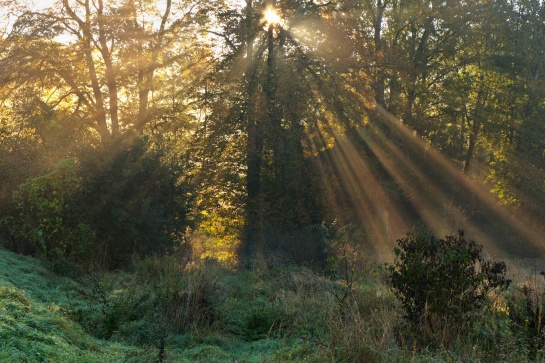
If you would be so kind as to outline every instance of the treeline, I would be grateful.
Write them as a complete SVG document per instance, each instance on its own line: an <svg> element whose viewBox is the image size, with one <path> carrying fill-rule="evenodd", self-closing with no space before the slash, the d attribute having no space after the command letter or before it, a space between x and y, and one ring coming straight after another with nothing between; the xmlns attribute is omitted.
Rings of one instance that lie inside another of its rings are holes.
<svg viewBox="0 0 545 363"><path fill-rule="evenodd" d="M199 226L209 234L243 240L240 254L246 263L266 249L285 254L298 261L325 261L327 228L318 227L322 222L349 221L350 203L343 203L342 185L366 182L342 178L324 159L341 135L347 135L361 153L373 153L364 143L386 129L384 118L396 118L457 165L460 173L486 179L499 202L527 211L537 222L545 218L545 151L544 92L545 8L540 0L488 1L343 0L333 3L295 0L235 3L228 1L75 1L63 0L51 8L29 10L15 0L4 8L7 19L0 40L0 200L1 238L6 246L24 252L117 266L132 255L179 247L187 228ZM274 7L279 19L267 21L262 14ZM401 187L388 188L400 192L408 205L412 199ZM393 143L402 144L404 138L397 136Z"/></svg>

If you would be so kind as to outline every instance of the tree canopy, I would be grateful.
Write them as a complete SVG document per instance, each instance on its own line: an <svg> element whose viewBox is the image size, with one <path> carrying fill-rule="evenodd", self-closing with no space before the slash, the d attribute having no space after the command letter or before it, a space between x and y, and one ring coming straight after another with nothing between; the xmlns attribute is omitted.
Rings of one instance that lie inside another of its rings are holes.
<svg viewBox="0 0 545 363"><path fill-rule="evenodd" d="M356 224L362 229L369 248L379 252L411 229L426 228L442 233L464 228L498 250L525 255L541 251L545 200L545 5L539 0L448 1L422 0L344 0L333 2L306 0L228 1L160 0L58 0L49 7L30 9L17 0L2 9L8 19L0 38L0 215L3 244L28 252L79 259L95 247L96 261L117 265L134 253L175 248L190 227L230 241L241 241L239 255L245 264L264 254L277 254L300 262L325 263L327 225Z"/></svg>

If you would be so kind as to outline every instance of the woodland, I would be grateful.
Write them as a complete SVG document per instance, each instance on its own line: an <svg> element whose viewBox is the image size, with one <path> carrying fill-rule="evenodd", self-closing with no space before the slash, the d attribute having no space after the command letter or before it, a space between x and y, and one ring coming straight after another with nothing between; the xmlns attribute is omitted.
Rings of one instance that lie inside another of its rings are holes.
<svg viewBox="0 0 545 363"><path fill-rule="evenodd" d="M0 267L0 362L318 362L545 361L545 212L545 3L541 0L213 0L54 0L34 3L23 0L0 0Z"/></svg>

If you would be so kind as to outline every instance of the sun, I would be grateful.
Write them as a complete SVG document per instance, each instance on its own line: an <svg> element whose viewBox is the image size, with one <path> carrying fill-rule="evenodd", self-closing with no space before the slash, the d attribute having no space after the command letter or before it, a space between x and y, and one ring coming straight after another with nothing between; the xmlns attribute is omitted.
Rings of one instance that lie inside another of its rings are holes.
<svg viewBox="0 0 545 363"><path fill-rule="evenodd" d="M265 21L266 25L276 25L280 24L282 20L278 13L277 12L273 7L267 7L263 14L263 20Z"/></svg>

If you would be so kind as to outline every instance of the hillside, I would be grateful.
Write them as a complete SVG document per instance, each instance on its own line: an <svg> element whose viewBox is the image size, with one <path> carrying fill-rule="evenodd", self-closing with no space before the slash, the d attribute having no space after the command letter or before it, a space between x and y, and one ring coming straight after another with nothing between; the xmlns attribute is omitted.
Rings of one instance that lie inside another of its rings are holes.
<svg viewBox="0 0 545 363"><path fill-rule="evenodd" d="M85 332L80 325L72 320L69 313L72 306L85 303L74 292L81 287L72 280L56 276L47 270L39 261L0 249L0 361L5 362L98 362L139 361L140 349L127 345L97 339Z"/></svg>
<svg viewBox="0 0 545 363"><path fill-rule="evenodd" d="M352 266L345 274L323 276L302 267L283 265L260 266L248 271L236 271L212 259L188 263L184 269L174 255L135 262L132 272L82 273L74 279L54 275L38 260L0 249L0 362L326 362L372 362L539 361L543 356L542 315L545 289L535 277L525 289L513 285L504 295L494 297L486 308L471 313L467 324L462 326L440 321L414 329L402 318L403 310L387 280L388 272L381 266L364 258L346 259ZM444 327L433 332L433 325ZM454 308L453 299L447 306Z"/></svg>
<svg viewBox="0 0 545 363"><path fill-rule="evenodd" d="M75 281L67 277L60 277L51 272L38 260L0 249L0 362L155 362L160 360L176 362L231 362L235 359L240 362L289 361L320 361L314 345L293 337L287 339L281 332L283 322L275 321L273 305L269 300L271 292L266 290L272 286L260 286L263 282L253 281L255 276L239 276L235 279L232 273L223 274L221 283L223 302L216 300L213 304L221 304L224 314L215 318L212 326L203 328L196 316L191 324L197 324L183 334L168 332L158 332L163 326L163 321L154 322L149 319L157 315L157 299L152 286L144 286L138 293L132 276L121 272L97 275L87 274ZM217 266L206 279L214 279L214 284L219 284ZM296 310L298 306L291 306L290 315L305 314ZM209 291L217 298L220 291ZM139 294L137 302L130 300ZM299 280L300 284L312 283ZM231 296L225 296L227 288ZM165 340L161 349L161 337ZM200 313L194 309L189 313ZM138 316L128 316L135 312ZM225 326L226 321L232 325Z"/></svg>

